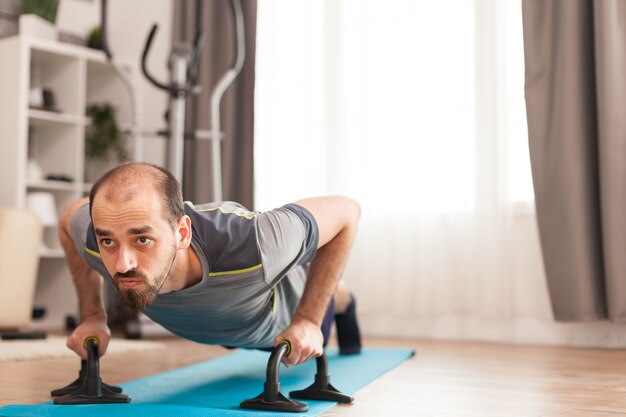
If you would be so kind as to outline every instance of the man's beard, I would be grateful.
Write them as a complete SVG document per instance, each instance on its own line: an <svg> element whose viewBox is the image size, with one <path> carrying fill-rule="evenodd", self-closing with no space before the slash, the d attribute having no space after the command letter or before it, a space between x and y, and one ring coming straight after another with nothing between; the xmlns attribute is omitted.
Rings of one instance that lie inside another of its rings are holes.
<svg viewBox="0 0 626 417"><path fill-rule="evenodd" d="M116 273L114 276L114 281L124 303L132 309L142 309L152 304L156 298L163 284L168 277L174 262L176 251L174 250L167 265L160 274L158 274L155 280L155 284L151 284L145 274L136 270L131 270L124 273ZM117 280L122 278L130 278L138 280L145 284L145 289L124 288L120 288Z"/></svg>

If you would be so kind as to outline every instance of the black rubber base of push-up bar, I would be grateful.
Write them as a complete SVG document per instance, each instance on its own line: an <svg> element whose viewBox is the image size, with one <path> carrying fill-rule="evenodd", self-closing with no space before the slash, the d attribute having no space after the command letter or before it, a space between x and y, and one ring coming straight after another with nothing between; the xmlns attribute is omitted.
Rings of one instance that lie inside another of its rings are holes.
<svg viewBox="0 0 626 417"><path fill-rule="evenodd" d="M51 397L57 397L67 395L72 393L78 390L84 383L86 377L87 367L87 360L81 360L81 367L78 378L76 380L64 387L51 391ZM116 393L122 393L122 388L117 386L110 385L102 382L102 386L109 391Z"/></svg>
<svg viewBox="0 0 626 417"><path fill-rule="evenodd" d="M280 391L280 384L278 380L278 371L282 358L290 353L291 348L288 341L283 341L277 345L271 353L267 368L266 381L264 385L264 391L256 397L241 402L240 407L244 408L273 411L288 412L304 412L308 411L308 405L301 402L287 398ZM291 397L303 399L334 401L342 403L349 403L353 401L353 398L341 393L330 384L328 373L328 363L325 353L316 359L317 371L314 384L303 390L290 392Z"/></svg>
<svg viewBox="0 0 626 417"><path fill-rule="evenodd" d="M89 353L86 361L81 361L81 370L77 380L65 387L52 391L51 394L54 398L54 403L65 405L88 404L119 403L127 403L131 400L129 396L122 394L122 388L103 383L99 374L99 357L98 350L99 340L94 337L90 337L85 340L84 345Z"/></svg>
<svg viewBox="0 0 626 417"><path fill-rule="evenodd" d="M353 397L343 394L330 384L330 378L328 374L328 362L325 353L321 356L316 358L317 371L315 378L314 383L305 389L290 392L290 397L301 399L328 401L334 401L340 403L350 403L353 401Z"/></svg>
<svg viewBox="0 0 626 417"><path fill-rule="evenodd" d="M309 409L308 405L298 401L292 400L286 397L279 391L275 394L268 394L272 389L272 387L268 387L266 383L264 392L254 398L243 401L239 406L243 408L260 410L284 412L305 412Z"/></svg>

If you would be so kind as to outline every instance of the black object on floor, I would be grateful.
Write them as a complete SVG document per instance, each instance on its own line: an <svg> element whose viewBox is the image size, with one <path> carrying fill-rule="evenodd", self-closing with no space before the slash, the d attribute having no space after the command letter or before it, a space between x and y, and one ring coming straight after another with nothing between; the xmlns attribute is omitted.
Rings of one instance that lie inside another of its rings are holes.
<svg viewBox="0 0 626 417"><path fill-rule="evenodd" d="M340 355L346 355L359 354L361 351L361 337L356 315L356 301L353 295L351 295L351 301L348 307L344 313L338 314L335 315L335 321Z"/></svg>
<svg viewBox="0 0 626 417"><path fill-rule="evenodd" d="M67 331L71 331L75 330L78 326L79 322L76 316L70 314L65 316L65 328Z"/></svg>
<svg viewBox="0 0 626 417"><path fill-rule="evenodd" d="M44 307L34 307L32 311L32 318L33 320L37 320L42 318L45 316L46 312L46 308Z"/></svg>
<svg viewBox="0 0 626 417"><path fill-rule="evenodd" d="M99 355L98 350L99 340L95 337L89 337L85 340L84 345L88 352L88 356L87 360L81 362L81 371L78 379L71 384L60 389L51 392L54 397L54 404L63 404L67 405L84 404L125 403L130 402L130 397L121 393L121 388L104 384L101 380L99 373ZM56 397L55 393L65 394Z"/></svg>
<svg viewBox="0 0 626 417"><path fill-rule="evenodd" d="M275 347L270 356L267 368L266 381L264 385L264 391L256 397L251 399L246 400L240 403L240 407L244 408L285 412L304 412L308 411L308 405L298 401L292 400L284 396L280 391L280 384L278 380L278 371L283 357L288 355L291 350L291 344L287 341L283 341ZM290 392L290 396L295 398L334 401L345 403L349 403L353 401L352 397L342 394L332 386L329 382L327 359L325 353L321 357L317 358L317 373L315 377L315 382L310 386L303 390Z"/></svg>
<svg viewBox="0 0 626 417"><path fill-rule="evenodd" d="M46 339L48 335L44 332L36 331L8 331L0 333L0 338L3 340L12 340L29 339L27 340L36 339Z"/></svg>

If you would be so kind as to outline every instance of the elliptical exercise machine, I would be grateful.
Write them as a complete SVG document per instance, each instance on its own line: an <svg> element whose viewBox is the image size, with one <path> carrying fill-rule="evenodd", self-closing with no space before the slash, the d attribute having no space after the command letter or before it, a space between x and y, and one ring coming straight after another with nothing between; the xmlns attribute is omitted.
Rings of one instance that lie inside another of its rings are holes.
<svg viewBox="0 0 626 417"><path fill-rule="evenodd" d="M185 139L210 140L212 145L212 158L211 162L213 183L213 192L212 201L222 201L221 141L224 137L220 123L220 106L223 95L242 70L245 60L245 37L243 12L240 0L230 0L235 19L236 33L236 60L232 68L228 69L218 81L211 94L211 131L195 130L185 132L185 102L188 97L199 94L203 89L198 83L199 58L202 45L203 34L198 30L193 44L181 43L174 45L169 58L168 65L170 72L170 80L169 84L158 81L147 69L147 59L158 25L153 25L146 41L142 57L142 70L147 79L156 87L170 94L170 105L166 117L169 128L158 133L169 138L167 167L182 185L183 178L184 146Z"/></svg>

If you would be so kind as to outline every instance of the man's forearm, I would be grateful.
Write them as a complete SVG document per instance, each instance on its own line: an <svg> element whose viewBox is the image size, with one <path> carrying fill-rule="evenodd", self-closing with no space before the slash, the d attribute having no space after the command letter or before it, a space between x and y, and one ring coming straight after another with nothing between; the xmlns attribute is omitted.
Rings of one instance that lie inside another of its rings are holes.
<svg viewBox="0 0 626 417"><path fill-rule="evenodd" d="M79 301L79 305L81 321L90 320L106 321L106 314L103 302L102 293L103 279L97 272L90 268L86 262L77 252L74 246L74 243L66 227L60 226L59 237L65 253L76 290Z"/></svg>
<svg viewBox="0 0 626 417"><path fill-rule="evenodd" d="M356 235L356 223L351 223L344 228L327 244L319 248L317 254L311 264L308 277L302 298L294 316L294 320L301 319L309 320L317 325L321 325L328 304L335 291L348 259L350 250Z"/></svg>

